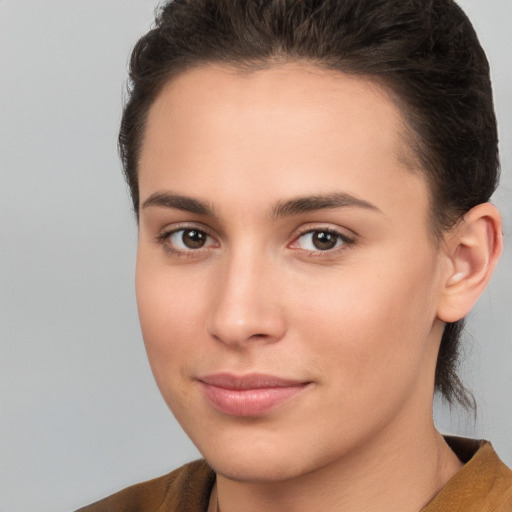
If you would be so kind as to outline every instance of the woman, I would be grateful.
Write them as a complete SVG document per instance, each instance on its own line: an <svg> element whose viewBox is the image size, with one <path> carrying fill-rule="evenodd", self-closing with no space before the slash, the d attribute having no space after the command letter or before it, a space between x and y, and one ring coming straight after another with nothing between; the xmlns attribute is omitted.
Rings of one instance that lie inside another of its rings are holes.
<svg viewBox="0 0 512 512"><path fill-rule="evenodd" d="M162 7L155 28L138 42L131 59L131 89L121 125L120 149L139 224L136 284L141 324L150 364L165 401L205 459L86 507L83 511L261 511L359 510L427 511L512 510L512 473L499 460L489 443L442 437L431 419L434 390L469 407L472 401L454 372L462 322L488 283L502 249L500 214L488 201L497 184L497 137L487 61L469 22L456 3L446 0L376 0L302 1L179 0Z"/></svg>

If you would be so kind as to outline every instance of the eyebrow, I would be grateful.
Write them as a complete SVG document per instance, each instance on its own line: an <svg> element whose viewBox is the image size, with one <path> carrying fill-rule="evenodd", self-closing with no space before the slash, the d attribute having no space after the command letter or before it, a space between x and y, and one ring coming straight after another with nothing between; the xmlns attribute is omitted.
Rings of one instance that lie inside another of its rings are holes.
<svg viewBox="0 0 512 512"><path fill-rule="evenodd" d="M304 197L300 197L282 202L278 202L274 207L272 211L272 218L277 218L291 216L304 213L308 213L324 209L332 209L344 207L356 207L371 210L382 213L380 209L371 203L346 193L333 193L308 196Z"/></svg>
<svg viewBox="0 0 512 512"><path fill-rule="evenodd" d="M196 214L210 216L215 216L214 209L211 205L206 202L190 197L168 192L156 192L149 196L142 205L142 209L154 206L176 209Z"/></svg>
<svg viewBox="0 0 512 512"><path fill-rule="evenodd" d="M371 203L346 193L337 192L339 193L320 194L295 198L284 201L280 201L271 209L271 217L275 219L326 209L334 209L344 207L357 207L382 213L380 209ZM206 202L198 199L170 192L156 192L149 196L142 205L142 209L154 206L181 210L196 214L215 217L215 212L213 206Z"/></svg>

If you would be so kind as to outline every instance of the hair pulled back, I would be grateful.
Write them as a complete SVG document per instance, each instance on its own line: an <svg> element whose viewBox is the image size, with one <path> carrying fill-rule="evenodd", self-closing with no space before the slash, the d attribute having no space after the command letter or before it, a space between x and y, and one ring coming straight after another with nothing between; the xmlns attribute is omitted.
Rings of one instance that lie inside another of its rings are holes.
<svg viewBox="0 0 512 512"><path fill-rule="evenodd" d="M179 73L201 64L222 63L234 66L243 72L264 68L281 62L302 60L325 69L366 76L382 84L397 98L408 127L408 145L430 184L432 232L437 237L476 205L488 201L496 187L499 169L496 120L494 112L488 62L470 22L458 5L452 0L173 0L160 8L153 28L138 41L131 56L129 74L128 99L124 109L119 136L120 155L136 213L139 207L137 167L148 110L165 84ZM437 363L435 381L436 389L451 403L458 402L469 409L474 403L457 376L458 357L463 320L445 326Z"/></svg>

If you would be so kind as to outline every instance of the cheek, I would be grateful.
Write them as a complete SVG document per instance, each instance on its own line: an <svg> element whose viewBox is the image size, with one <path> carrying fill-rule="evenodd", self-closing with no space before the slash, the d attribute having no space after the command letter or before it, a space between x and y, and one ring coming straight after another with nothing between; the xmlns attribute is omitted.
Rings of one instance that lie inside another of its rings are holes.
<svg viewBox="0 0 512 512"><path fill-rule="evenodd" d="M373 269L372 274L348 269L336 279L324 282L322 287L310 288L314 292L307 295L296 294L294 310L302 313L296 319L303 334L304 350L312 349L324 375L331 375L338 384L354 391L356 397L364 403L363 394L383 390L384 385L405 386L413 379L423 365L429 346L429 336L435 316L432 281L434 260L426 258L414 265L403 264L394 269L389 264L379 268L378 262L364 267Z"/></svg>
<svg viewBox="0 0 512 512"><path fill-rule="evenodd" d="M174 386L180 386L186 375L186 360L195 354L196 348L201 342L201 330L203 325L200 312L204 307L204 291L188 279L181 278L168 268L147 263L143 257L139 257L137 264L136 281L137 304L142 332L149 361L157 383L166 399Z"/></svg>
<svg viewBox="0 0 512 512"><path fill-rule="evenodd" d="M198 326L199 311L205 302L206 292L205 276L197 271L192 273L184 271L163 262L152 254L147 255L139 249L136 272L136 288L137 302L143 333L148 342L157 344L161 342L167 344L179 339L179 335Z"/></svg>

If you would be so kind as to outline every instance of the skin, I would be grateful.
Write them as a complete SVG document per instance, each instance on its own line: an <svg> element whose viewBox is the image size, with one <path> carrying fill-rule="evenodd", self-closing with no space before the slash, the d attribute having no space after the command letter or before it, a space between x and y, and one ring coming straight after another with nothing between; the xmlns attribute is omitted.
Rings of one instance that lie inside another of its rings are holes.
<svg viewBox="0 0 512 512"><path fill-rule="evenodd" d="M405 157L402 114L384 89L368 80L320 70L308 64L288 63L244 75L220 64L189 69L166 86L149 111L139 166L141 203L136 285L140 320L150 364L161 392L176 418L218 475L210 508L215 511L217 498L222 512L272 510L419 511L462 465L433 426L432 413L435 361L444 324L440 308L447 307L446 282L458 271L444 244L434 245L429 228L429 189L423 176ZM299 394L268 412L251 418L221 413L205 398L198 378L218 371L239 375L256 372L309 383ZM277 206L298 198L343 194L364 202L305 211ZM311 230L334 232L335 248L321 251L312 243ZM197 249L183 245L183 232L188 228L205 232L205 244ZM190 211L190 202L176 200L176 196L192 198L213 211Z"/></svg>

